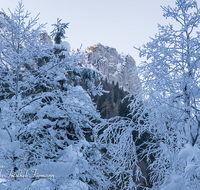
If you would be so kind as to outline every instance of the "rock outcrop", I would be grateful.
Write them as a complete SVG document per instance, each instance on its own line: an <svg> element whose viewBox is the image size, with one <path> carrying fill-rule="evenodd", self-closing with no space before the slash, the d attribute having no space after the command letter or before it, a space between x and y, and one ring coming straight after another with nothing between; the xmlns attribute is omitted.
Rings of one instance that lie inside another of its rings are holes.
<svg viewBox="0 0 200 190"><path fill-rule="evenodd" d="M81 51L81 56L83 59L81 63L78 63L83 66L95 69L101 72L108 81L111 84L114 80L115 85L118 81L119 87L128 92L135 92L138 87L137 85L139 80L138 76L133 76L132 72L136 66L134 59L129 55L128 54L118 53L115 48L113 48L106 46L101 45L100 43L90 47L83 51Z"/></svg>

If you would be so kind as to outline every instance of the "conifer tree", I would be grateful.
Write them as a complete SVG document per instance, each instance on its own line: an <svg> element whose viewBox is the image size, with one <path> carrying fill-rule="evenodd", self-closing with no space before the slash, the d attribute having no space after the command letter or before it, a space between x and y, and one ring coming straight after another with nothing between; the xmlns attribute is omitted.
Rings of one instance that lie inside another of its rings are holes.
<svg viewBox="0 0 200 190"><path fill-rule="evenodd" d="M58 18L57 19L57 24L53 24L52 26L54 26L54 29L51 33L52 37L54 38L54 42L57 44L61 44L62 39L65 39L65 33L66 33L65 29L68 28L69 23L61 23L62 20Z"/></svg>
<svg viewBox="0 0 200 190"><path fill-rule="evenodd" d="M1 25L0 38L1 43L0 52L0 89L0 106L1 110L0 117L0 129L1 139L0 149L1 153L0 158L0 166L2 166L2 175L9 176L7 169L10 169L11 175L0 183L11 189L36 189L47 188L52 189L83 188L87 189L90 185L99 184L99 176L103 176L101 170L95 174L94 167L90 164L100 158L100 154L97 148L92 148L95 144L86 141L85 135L93 130L95 123L101 120L91 99L90 95L101 94L102 90L101 86L95 86L94 82L103 76L94 70L75 66L74 63L79 60L78 55L70 55L68 46L60 40L64 37L65 32L63 32L67 25L59 22L58 20L57 27L60 23L64 28L53 32L58 37L54 46L53 46L41 39L43 25L39 25L35 30L38 18L32 19L26 24L30 14L24 11L24 7L21 1L13 13L9 16L4 12L0 20ZM42 179L35 177L38 175L54 175L53 179L50 177ZM80 85L82 80L86 81L88 89L84 90ZM20 178L18 174L24 175L26 170L28 177ZM42 59L45 64L37 64Z"/></svg>

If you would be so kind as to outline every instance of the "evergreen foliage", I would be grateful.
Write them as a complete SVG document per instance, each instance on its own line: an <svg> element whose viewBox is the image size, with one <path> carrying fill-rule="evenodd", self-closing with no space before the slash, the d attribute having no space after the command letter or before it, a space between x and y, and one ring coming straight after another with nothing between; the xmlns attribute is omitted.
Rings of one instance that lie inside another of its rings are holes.
<svg viewBox="0 0 200 190"><path fill-rule="evenodd" d="M58 18L57 17L57 22L56 24L52 24L53 27L54 25L54 29L51 33L51 35L54 39L55 44L61 44L62 39L65 39L66 28L68 28L69 23L61 23L62 20Z"/></svg>
<svg viewBox="0 0 200 190"><path fill-rule="evenodd" d="M103 89L108 92L103 94L104 95L94 97L94 101L97 105L97 109L101 114L101 116L104 120L104 118L108 119L112 117L119 116L124 116L124 117L128 116L129 112L129 110L128 106L129 102L126 98L123 102L122 100L128 93L124 91L122 90L124 89L119 88L119 86L118 82L115 86L114 81L112 84L107 82L107 79L103 80L101 82L102 86L103 84Z"/></svg>
<svg viewBox="0 0 200 190"><path fill-rule="evenodd" d="M36 26L39 17L28 20L31 14L25 11L21 1L18 6L9 16L3 11L0 15L0 154L0 172L5 178L0 181L0 189L54 189L87 189L91 190L100 189L132 189L173 190L184 189L197 190L200 186L200 141L199 137L200 123L200 50L199 46L200 38L200 32L196 32L200 23L200 11L195 0L175 0L176 8L162 7L164 17L174 19L181 26L177 30L171 25L164 26L158 25L158 33L149 43L138 49L141 57L146 57L146 61L142 62L141 66L134 70L136 76L140 75L141 88L132 95L119 88L119 84L109 83L102 80L103 76L95 70L88 68L77 66L80 61L78 50L76 54L70 54L68 43L62 41L65 37L65 31L70 23L63 23L58 18L51 35L55 44L49 44L42 39L43 25ZM34 171L39 175L55 175L45 178L34 176Z"/></svg>
<svg viewBox="0 0 200 190"><path fill-rule="evenodd" d="M95 80L100 80L103 75L91 69L73 66L79 59L78 55L70 55L67 49L62 43L61 39L65 37L63 30L66 26L58 22L62 26L62 30L53 31L55 35L61 44L50 45L41 39L43 25L33 29L37 23L38 18L30 20L26 26L26 19L28 19L30 14L28 12L24 13L24 5L20 2L14 13L11 12L11 16L5 16L0 18L0 22L3 27L0 32L0 39L1 43L0 52L0 89L0 106L1 110L0 115L0 133L1 137L0 146L0 165L2 168L2 175L8 176L7 169L11 169L11 175L16 177L5 178L5 181L1 181L1 188L5 188L4 184L11 189L37 189L46 188L53 189L91 187L106 187L109 182L100 170L95 175L96 169L93 163L98 161L101 156L92 136L95 123L101 123L100 114L96 112L96 109L91 99L90 95L102 94L102 85L95 86ZM54 178L47 178L43 179L35 177L29 177L21 178L16 176L22 171L21 176L26 170L28 176L33 176L32 170L37 172L40 175L54 175ZM80 85L83 79L87 85L86 91ZM90 133L89 138L91 143L87 142L85 138ZM44 60L44 64L37 64L41 59Z"/></svg>

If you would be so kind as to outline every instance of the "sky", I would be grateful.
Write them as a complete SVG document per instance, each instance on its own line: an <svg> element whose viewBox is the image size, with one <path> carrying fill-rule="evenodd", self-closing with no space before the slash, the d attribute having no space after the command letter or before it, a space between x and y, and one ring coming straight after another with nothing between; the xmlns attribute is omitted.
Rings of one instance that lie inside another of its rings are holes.
<svg viewBox="0 0 200 190"><path fill-rule="evenodd" d="M169 5L173 7L175 6L175 0L23 0L24 8L30 12L33 19L40 12L38 24L47 23L45 29L49 34L54 29L51 25L57 22L57 18L62 19L62 22L67 23L69 22L69 27L66 31L67 40L70 44L72 49L76 50L82 46L82 50L95 44L100 43L103 45L113 47L119 52L130 54L135 60L137 66L141 61L138 50L134 49L132 46L139 47L150 41L149 37L153 37L157 32L157 23L164 25L172 22L166 19L162 16L162 10L160 6L165 6ZM13 12L18 4L18 0L1 0L0 6L8 14L8 8ZM200 0L197 1L200 6Z"/></svg>

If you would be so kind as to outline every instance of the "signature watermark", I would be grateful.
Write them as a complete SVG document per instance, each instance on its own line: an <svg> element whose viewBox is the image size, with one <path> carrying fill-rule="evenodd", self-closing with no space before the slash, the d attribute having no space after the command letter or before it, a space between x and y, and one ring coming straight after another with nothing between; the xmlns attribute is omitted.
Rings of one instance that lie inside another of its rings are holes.
<svg viewBox="0 0 200 190"><path fill-rule="evenodd" d="M30 172L28 170L24 170L24 173L23 170L19 170L18 172L14 172L14 170L12 169L8 169L5 171L9 174L5 175L2 175L2 169L0 169L0 178L54 178L54 175L41 175L37 173L37 169L31 169ZM31 171L31 175L29 174Z"/></svg>

